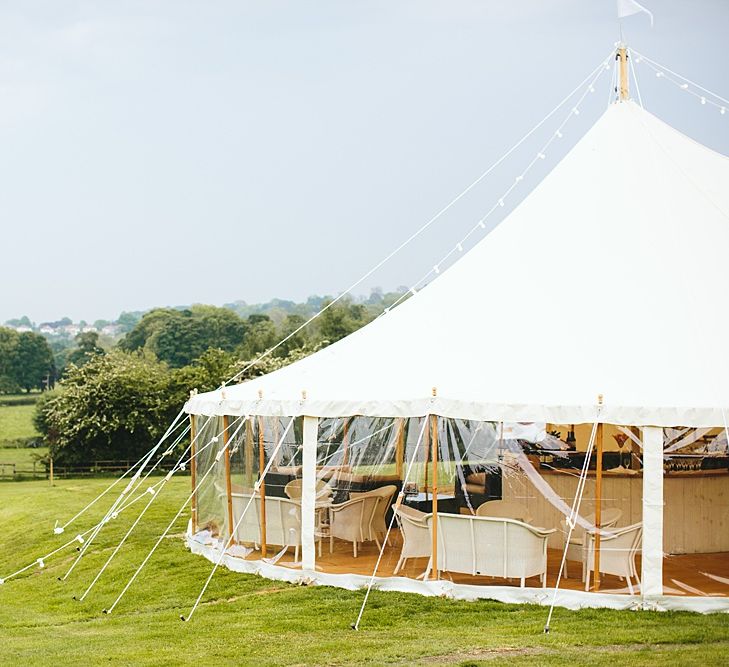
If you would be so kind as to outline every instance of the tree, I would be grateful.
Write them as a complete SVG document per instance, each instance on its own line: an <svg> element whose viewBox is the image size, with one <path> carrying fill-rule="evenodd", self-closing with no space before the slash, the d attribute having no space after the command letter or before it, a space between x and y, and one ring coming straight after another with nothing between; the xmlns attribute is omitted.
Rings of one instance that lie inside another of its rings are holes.
<svg viewBox="0 0 729 667"><path fill-rule="evenodd" d="M79 465L105 459L139 459L162 434L176 413L168 395L169 375L165 366L158 362L145 359L139 355L125 354L117 351L106 355L95 355L83 366L69 366L63 385L63 390L52 398L39 404L36 422L50 448L50 454L58 463L66 465Z"/></svg>
<svg viewBox="0 0 729 667"><path fill-rule="evenodd" d="M245 336L243 342L236 350L237 354L243 358L253 358L270 348L277 342L278 338L276 326L267 315L255 314L248 317Z"/></svg>
<svg viewBox="0 0 729 667"><path fill-rule="evenodd" d="M126 353L115 349L105 355L94 355L82 366L69 366L60 391L37 403L34 423L50 448L50 453L56 462L65 465L85 465L97 460L136 460L152 447L188 399L190 390L210 391L216 388L235 371L233 355L221 350L209 350L191 365L170 371L167 365L138 353Z"/></svg>
<svg viewBox="0 0 729 667"><path fill-rule="evenodd" d="M196 305L189 309L182 310L168 309L156 309L145 314L140 321L118 344L121 349L127 351L145 350L174 368L179 368L188 364L212 347L231 352L243 341L247 327L245 322L230 310L211 306Z"/></svg>
<svg viewBox="0 0 729 667"><path fill-rule="evenodd" d="M28 392L35 388L42 389L48 388L55 375L55 368L53 354L47 342L43 336L32 332L24 332L19 334L15 348L12 364L14 378L18 386Z"/></svg>
<svg viewBox="0 0 729 667"><path fill-rule="evenodd" d="M19 335L15 330L8 328L0 327L0 393L16 393L20 388L17 382L14 363Z"/></svg>
<svg viewBox="0 0 729 667"><path fill-rule="evenodd" d="M317 321L320 340L332 343L341 339L365 325L371 319L367 314L366 308L362 305L353 303L347 300L343 300L331 306L319 316Z"/></svg>
<svg viewBox="0 0 729 667"><path fill-rule="evenodd" d="M159 308L144 314L139 322L124 336L119 343L119 348L125 351L130 352L139 350L143 348L150 337L166 323L171 320L176 320L182 317L181 313L173 309Z"/></svg>
<svg viewBox="0 0 729 667"><path fill-rule="evenodd" d="M122 312L116 322L122 332L127 333L135 327L142 318L142 314L138 312Z"/></svg>
<svg viewBox="0 0 729 667"><path fill-rule="evenodd" d="M70 351L66 358L66 363L81 366L88 362L93 356L106 353L98 344L99 334L95 332L83 332L76 335L75 340L78 346Z"/></svg>

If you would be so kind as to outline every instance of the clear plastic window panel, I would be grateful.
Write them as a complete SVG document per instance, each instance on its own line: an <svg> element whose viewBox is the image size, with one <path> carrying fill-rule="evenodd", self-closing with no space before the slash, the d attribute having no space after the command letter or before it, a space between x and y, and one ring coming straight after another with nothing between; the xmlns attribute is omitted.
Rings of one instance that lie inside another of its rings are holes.
<svg viewBox="0 0 729 667"><path fill-rule="evenodd" d="M195 416L195 434L192 446L192 453L194 457L195 474L194 481L197 487L193 500L196 511L196 532L209 534L213 538L218 538L225 529L225 517L219 497L220 493L217 487L222 471L217 455L219 450L222 433L222 417Z"/></svg>
<svg viewBox="0 0 729 667"><path fill-rule="evenodd" d="M663 485L664 507L663 542L663 592L667 595L706 597L729 597L729 452L725 428L701 428L675 427L663 429Z"/></svg>
<svg viewBox="0 0 729 667"><path fill-rule="evenodd" d="M262 558L270 563L298 567L300 563L301 535L301 494L290 496L285 492L301 478L301 419L266 417L251 417L240 432L231 451L231 482L229 521L232 525L233 543L228 551L234 555L251 560Z"/></svg>
<svg viewBox="0 0 729 667"><path fill-rule="evenodd" d="M560 587L566 589L639 594L642 538L642 436L639 428L605 425L599 430L590 425L507 424L440 418L376 418L356 416L319 420L316 459L314 538L317 571L371 577L405 577L422 580L443 579L468 585L554 587L565 555ZM302 530L303 418L200 418L198 479L209 469L211 478L198 491L198 528L227 543L229 554L248 560L262 559L286 567L301 568ZM729 573L714 565L709 571L718 583ZM227 425L217 444L204 448Z"/></svg>
<svg viewBox="0 0 729 667"><path fill-rule="evenodd" d="M594 440L575 526L571 533L566 518L572 510L592 431L591 425L567 426L487 423L443 418L384 419L355 417L320 420L317 456L317 569L327 572L429 579L440 578L471 585L554 586L566 544L568 564L560 585L564 588L610 592L638 592L640 565L640 523L642 510L640 437L626 444L619 427L603 426L603 448L600 496L596 495L597 457ZM434 495L437 499L437 527L433 521ZM599 504L601 529L596 531L596 510ZM626 537L613 530L632 526ZM595 551L600 577L595 576ZM619 568L612 564L622 558L625 562Z"/></svg>

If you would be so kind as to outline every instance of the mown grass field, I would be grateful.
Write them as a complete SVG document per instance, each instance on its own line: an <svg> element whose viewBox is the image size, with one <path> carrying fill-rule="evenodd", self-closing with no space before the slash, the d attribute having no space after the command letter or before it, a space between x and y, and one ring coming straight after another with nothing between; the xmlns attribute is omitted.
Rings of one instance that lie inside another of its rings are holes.
<svg viewBox="0 0 729 667"><path fill-rule="evenodd" d="M84 590L135 517L140 502L110 524L65 583L58 582L77 554L73 549L48 560L44 570L37 567L0 587L0 652L2 664L43 665L143 665L186 664L235 665L471 665L490 664L553 665L557 664L716 665L729 663L729 616L669 613L557 610L551 635L543 635L546 608L502 604L486 601L467 603L402 594L373 592L359 633L350 629L364 594L323 587L294 586L219 570L190 623L180 622L179 614L187 614L213 565L188 553L180 539L190 515L186 511L119 606L108 616L100 614L113 600L187 495L189 479L176 479L161 493L130 540L83 603L72 600ZM51 534L55 519L64 522L110 482L95 480L62 480L52 489L43 481L0 485L0 577L20 568L91 525L91 516L59 537Z"/></svg>
<svg viewBox="0 0 729 667"><path fill-rule="evenodd" d="M32 473L34 463L38 457L47 454L47 448L27 448L26 442L39 436L32 422L35 409L35 402L41 394L35 393L14 395L0 395L0 464L6 464L0 467L0 479L13 478L13 471L20 473ZM36 463L36 469L39 475L44 469L42 465ZM16 464L13 468L7 464Z"/></svg>
<svg viewBox="0 0 729 667"><path fill-rule="evenodd" d="M8 404L6 405L0 405L0 443L13 441L18 439L34 437L38 435L32 420L35 408L35 405L15 404Z"/></svg>

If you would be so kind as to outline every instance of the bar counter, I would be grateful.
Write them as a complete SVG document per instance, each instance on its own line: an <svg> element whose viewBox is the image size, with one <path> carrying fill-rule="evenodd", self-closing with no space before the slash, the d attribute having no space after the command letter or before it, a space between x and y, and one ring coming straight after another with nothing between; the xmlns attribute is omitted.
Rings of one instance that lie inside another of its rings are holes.
<svg viewBox="0 0 729 667"><path fill-rule="evenodd" d="M675 555L680 554L729 552L729 472L725 468L716 470L670 471L664 474L664 552ZM602 509L616 507L624 511L618 526L625 526L642 520L642 475L640 471L628 472L616 472L604 471L602 482ZM508 475L503 478L503 498L526 504L532 516L532 524L547 528L557 528L558 532L550 540L550 547L559 548L563 542L560 521L562 514L523 476ZM573 469L558 469L541 467L538 472L560 498L571 508L581 471ZM595 472L591 470L588 474L580 512L584 516L595 511Z"/></svg>

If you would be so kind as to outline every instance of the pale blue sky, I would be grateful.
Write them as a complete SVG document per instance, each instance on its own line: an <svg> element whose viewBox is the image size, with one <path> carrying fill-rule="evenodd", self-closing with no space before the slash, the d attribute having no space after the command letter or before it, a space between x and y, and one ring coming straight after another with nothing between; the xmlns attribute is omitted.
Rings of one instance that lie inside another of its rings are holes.
<svg viewBox="0 0 729 667"><path fill-rule="evenodd" d="M507 0L247 2L0 0L0 210L2 229L0 260L0 321L25 314L37 320L114 318L120 311L194 302L260 301L342 291L440 208L537 122L608 54L618 36L614 0ZM656 16L653 30L646 16L628 18L624 28L630 46L729 98L729 1L721 0L643 0ZM357 291L408 284L424 273L489 207L561 121L561 114L413 245ZM729 117L667 84L639 63L637 71L645 107L685 133L728 155ZM564 141L524 183L521 197L604 110L608 100L609 72L565 131Z"/></svg>

